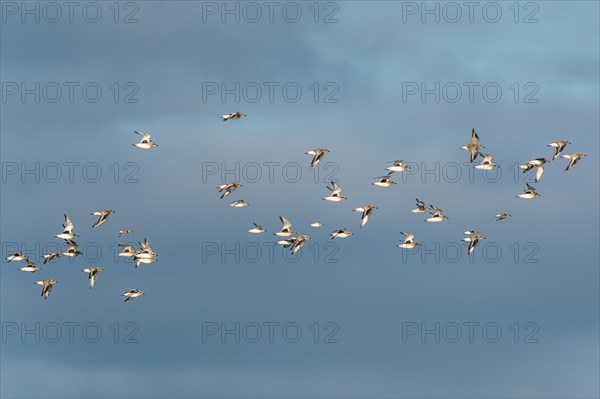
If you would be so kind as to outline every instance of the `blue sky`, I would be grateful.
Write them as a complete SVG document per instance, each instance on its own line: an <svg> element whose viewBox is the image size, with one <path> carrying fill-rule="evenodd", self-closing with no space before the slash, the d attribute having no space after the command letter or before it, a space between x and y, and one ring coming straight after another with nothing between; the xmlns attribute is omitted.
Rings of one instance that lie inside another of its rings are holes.
<svg viewBox="0 0 600 399"><path fill-rule="evenodd" d="M593 1L519 3L517 22L513 2L497 2L502 14L495 24L480 12L490 3L480 3L469 23L466 7L458 23L421 18L421 2L320 2L317 24L313 2L279 3L272 24L265 16L256 22L220 20L222 3L141 1L122 4L115 24L113 2L98 2L102 14L97 23L87 22L77 7L72 24L64 14L57 23L22 15L22 3L3 3L1 31L1 235L3 259L15 245L39 261L41 249L56 243L65 211L72 218L86 256L49 263L34 274L22 273L12 261L0 267L1 352L0 396L14 397L599 397L599 173L599 6ZM513 165L553 154L546 144L559 139L570 140L566 152L583 151L589 155L567 173L565 158L550 162L535 189L543 195L530 201L513 198L525 188L523 176ZM279 214L293 221L295 230L313 237L297 261L286 260L279 247L268 257ZM479 170L469 178L468 152L457 149L468 142L471 129L476 127L486 151L494 155L502 174L495 183L486 181ZM265 92L257 102L210 96L203 102L203 83L232 86L276 84L272 103ZM147 239L159 255L158 262L137 268L114 257L115 243ZM369 184L392 159L405 159L418 167L414 174L394 177L398 184L385 190ZM203 327L262 325L260 342L203 334ZM432 328L462 325L462 337L456 344L427 335L402 336L409 324ZM423 223L424 215L410 213L416 196L443 209L451 219L441 224ZM436 85L465 89L457 103L443 97L408 95L405 88ZM399 231L412 231L432 254L401 252ZM92 344L78 330L70 343L65 323L99 326L103 335ZM323 201L327 177L338 180L349 200L338 204ZM486 238L470 260L461 239L466 229L478 229ZM134 148L134 130L149 131L160 147L145 151ZM369 202L380 206L363 230L353 209ZM329 147L316 179L305 150ZM118 211L94 231L89 212L107 207ZM91 264L105 268L92 291L80 270ZM59 281L46 302L32 282L48 277ZM215 186L239 178L244 186L222 201ZM488 322L500 326L503 335L493 344L480 331ZM295 344L279 330L288 322L301 327L302 335ZM302 9L300 21L291 24L279 12L285 5ZM147 295L124 305L119 294L137 286ZM356 233L352 238L331 241L327 233L343 226ZM280 90L287 84L302 89L302 99L292 103ZM40 101L10 91L40 84ZM89 102L80 90L86 85L101 88L102 98ZM485 99L481 87L500 87L502 95L496 103ZM218 116L237 110L249 117L223 123ZM40 323L40 342L19 333ZM127 321L135 324L136 343L125 343ZM245 231L256 221L269 233L255 236ZM53 323L62 326L59 343L49 342ZM230 201L243 198L252 205L241 209L229 208ZM472 343L466 338L468 322L479 323ZM61 99L52 104L53 91L53 81L64 90ZM538 342L524 344L528 322ZM273 343L267 339L269 322L277 323ZM495 213L510 212L514 217L496 223ZM65 81L75 86L73 102L68 100ZM135 232L119 240L117 230L130 227ZM326 225L318 231L307 225L318 218ZM239 172L220 177L222 169L233 170L239 162ZM468 83L475 86L473 101L467 99ZM219 174L206 175L206 167L217 165ZM415 4L420 8L415 15L402 14ZM332 330L337 343L322 342ZM257 164L262 177L251 181ZM202 12L216 4L217 15ZM122 22L131 12L137 23ZM329 14L338 23L322 23ZM323 102L329 93L338 102ZM73 165L73 180L65 163Z"/></svg>

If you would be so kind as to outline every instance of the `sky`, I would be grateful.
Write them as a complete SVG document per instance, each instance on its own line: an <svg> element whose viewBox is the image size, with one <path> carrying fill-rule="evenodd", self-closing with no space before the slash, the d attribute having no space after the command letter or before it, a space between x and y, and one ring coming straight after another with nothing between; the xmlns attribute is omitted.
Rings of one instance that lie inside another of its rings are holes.
<svg viewBox="0 0 600 399"><path fill-rule="evenodd" d="M8 398L148 398L372 397L377 398L594 398L600 396L599 287L600 8L596 1L462 2L323 1L265 2L140 1L52 3L0 2L0 127L2 263L0 267L0 396ZM551 141L570 140L564 153L583 151L587 156L567 172L563 157L548 163L538 184L517 166L536 157L552 158ZM42 265L42 255L65 246L57 237L66 212L73 221L83 255ZM280 215L290 220L297 232L312 237L296 257L274 243ZM117 257L118 243L134 244L147 238L159 256L157 262L137 268L131 260ZM500 168L488 173L473 169L468 152L458 149L469 141L472 128ZM395 159L405 160L412 169L391 177L397 184L384 189L369 184ZM427 214L412 213L417 198L441 208L450 218L442 223L424 223ZM32 275L18 270L22 264L4 259L21 250L43 268ZM347 200L336 204L322 200L332 179L342 186ZM486 237L468 257L463 232L474 228ZM140 139L133 131L147 131L159 146L147 151L131 146ZM367 204L379 206L363 229L354 208ZM59 281L46 301L34 281L51 278ZM324 147L330 150L314 170L305 151ZM398 248L404 230L423 245L415 251ZM96 229L90 212L108 208L117 211ZM217 186L236 180L244 186L220 200ZM81 268L104 267L93 290ZM531 200L516 199L529 181L542 196ZM146 294L125 304L120 294L135 287ZM329 232L345 227L355 235L332 241ZM220 115L240 111L248 116L222 123ZM265 227L266 234L249 234L253 222ZM240 198L251 204L243 209L227 206ZM128 227L135 232L119 239L117 231ZM513 216L496 223L499 212ZM308 227L316 219L324 228Z"/></svg>

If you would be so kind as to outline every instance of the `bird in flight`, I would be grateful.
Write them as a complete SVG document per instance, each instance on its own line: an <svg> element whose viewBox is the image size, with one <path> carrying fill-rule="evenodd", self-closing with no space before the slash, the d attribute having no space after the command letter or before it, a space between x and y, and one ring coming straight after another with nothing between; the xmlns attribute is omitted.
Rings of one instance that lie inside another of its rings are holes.
<svg viewBox="0 0 600 399"><path fill-rule="evenodd" d="M554 147L555 149L552 160L555 160L560 154L568 144L572 144L569 141L565 140L560 140L555 142L547 144L547 147Z"/></svg>
<svg viewBox="0 0 600 399"><path fill-rule="evenodd" d="M222 115L221 117L224 122L229 120L233 120L248 116L241 112L233 112L233 113Z"/></svg>
<svg viewBox="0 0 600 399"><path fill-rule="evenodd" d="M476 158L479 153L479 149L482 148L486 148L478 143L479 139L479 137L476 132L474 128L473 128L472 132L472 136L470 142L466 145L462 147L459 148L462 150L468 150L470 153L470 162L473 162Z"/></svg>
<svg viewBox="0 0 600 399"><path fill-rule="evenodd" d="M53 285L57 283L57 281L53 279L48 279L44 280L37 281L33 284L43 285L41 295L45 298L43 299L47 299L51 292L52 291Z"/></svg>
<svg viewBox="0 0 600 399"><path fill-rule="evenodd" d="M326 197L323 197L323 201L324 200L335 202L340 202L346 199L348 199L342 195L341 194L342 190L341 186L337 185L334 181L331 181L331 187L327 186L327 189L331 191L330 195Z"/></svg>
<svg viewBox="0 0 600 399"><path fill-rule="evenodd" d="M400 243L397 247L408 249L414 248L421 245L421 244L414 241L414 236L415 235L407 232L401 232L401 234L405 236L405 238L401 245Z"/></svg>
<svg viewBox="0 0 600 399"><path fill-rule="evenodd" d="M585 156L587 155L582 152L573 152L573 153L562 155L561 158L569 159L570 161L568 165L565 170L567 171L569 170L576 164Z"/></svg>
<svg viewBox="0 0 600 399"><path fill-rule="evenodd" d="M364 206L357 208L356 208L352 211L358 212L362 212L361 218L361 222L360 226L361 228L365 226L373 210L379 209L378 208L378 207L374 205L364 205Z"/></svg>
<svg viewBox="0 0 600 399"><path fill-rule="evenodd" d="M543 165L550 161L545 158L538 158L527 162L522 165L519 166L519 168L524 169L523 172L524 173L533 168L537 169L536 170L535 177L535 182L539 182L540 179L544 171Z"/></svg>
<svg viewBox="0 0 600 399"><path fill-rule="evenodd" d="M134 288L123 293L121 296L125 296L126 298L124 302L137 298L145 294L144 292L136 288Z"/></svg>
<svg viewBox="0 0 600 399"><path fill-rule="evenodd" d="M527 189L522 194L515 196L518 198L527 199L531 199L542 195L541 194L537 193L534 188L529 183L525 183L527 184Z"/></svg>
<svg viewBox="0 0 600 399"><path fill-rule="evenodd" d="M89 287L90 289L94 287L99 272L103 271L103 267L91 267L93 268L88 268L80 270L83 272L88 273L89 283Z"/></svg>
<svg viewBox="0 0 600 399"><path fill-rule="evenodd" d="M132 145L139 148L146 149L150 149L158 146L156 143L151 140L151 135L147 133L138 131L134 131L134 133L140 135L141 137L140 142L133 144Z"/></svg>
<svg viewBox="0 0 600 399"><path fill-rule="evenodd" d="M325 154L325 153L330 152L327 148L320 148L318 149L310 150L304 153L309 155L313 155L313 157L311 161L310 167L313 168L318 164Z"/></svg>
<svg viewBox="0 0 600 399"><path fill-rule="evenodd" d="M115 213L113 210L109 209L106 209L98 211L92 212L91 211L90 215L100 216L92 226L92 228L94 228L104 223L110 214Z"/></svg>

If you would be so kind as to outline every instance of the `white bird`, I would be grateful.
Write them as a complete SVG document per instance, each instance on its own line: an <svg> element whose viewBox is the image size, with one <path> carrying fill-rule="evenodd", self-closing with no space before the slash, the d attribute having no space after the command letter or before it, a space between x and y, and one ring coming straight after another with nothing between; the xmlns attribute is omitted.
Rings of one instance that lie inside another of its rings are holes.
<svg viewBox="0 0 600 399"><path fill-rule="evenodd" d="M150 149L154 147L159 146L156 143L151 140L151 135L147 133L138 131L134 131L134 133L140 135L141 137L140 142L133 144L133 146L144 149Z"/></svg>
<svg viewBox="0 0 600 399"><path fill-rule="evenodd" d="M218 186L219 192L222 192L221 199L228 196L229 195L238 188L243 186L239 183L235 182L231 183L229 183Z"/></svg>
<svg viewBox="0 0 600 399"><path fill-rule="evenodd" d="M511 217L511 215L507 213L502 213L495 215L496 219L496 221L499 221L505 219L509 217Z"/></svg>
<svg viewBox="0 0 600 399"><path fill-rule="evenodd" d="M42 296L46 299L47 299L51 292L53 287L53 285L57 283L57 281L53 279L46 279L48 280L43 280L34 282L34 284L43 285L43 287L41 295Z"/></svg>
<svg viewBox="0 0 600 399"><path fill-rule="evenodd" d="M340 202L346 199L348 199L342 195L341 196L342 188L333 181L331 181L331 185L332 187L327 186L327 189L331 191L331 192L330 196L324 197L323 196L323 200L325 200L335 202Z"/></svg>
<svg viewBox="0 0 600 399"><path fill-rule="evenodd" d="M304 246L306 241L310 239L310 236L306 235L302 235L295 237L295 241L294 239L291 249L292 253L295 254Z"/></svg>
<svg viewBox="0 0 600 399"><path fill-rule="evenodd" d="M133 230L127 229L122 229L124 230L119 230L118 233L119 233L119 237L121 237L125 235L127 235L133 232Z"/></svg>
<svg viewBox="0 0 600 399"><path fill-rule="evenodd" d="M91 267L93 268L88 268L80 270L83 272L88 273L89 283L89 287L90 289L94 287L98 274L100 271L104 271L102 267Z"/></svg>
<svg viewBox="0 0 600 399"><path fill-rule="evenodd" d="M43 264L45 264L61 257L62 255L63 254L59 252L55 252L49 254L43 255L44 260Z"/></svg>
<svg viewBox="0 0 600 399"><path fill-rule="evenodd" d="M416 200L417 208L411 210L411 212L416 213L423 213L427 211L427 209L428 209L423 201L421 201L417 198Z"/></svg>
<svg viewBox="0 0 600 399"><path fill-rule="evenodd" d="M145 294L144 292L136 288L125 292L122 294L120 295L127 297L124 302L137 298Z"/></svg>
<svg viewBox="0 0 600 399"><path fill-rule="evenodd" d="M391 171L392 172L400 172L405 171L409 169L408 165L404 165L403 160L397 160L393 161L388 161L393 164L392 165L384 169Z"/></svg>
<svg viewBox="0 0 600 399"><path fill-rule="evenodd" d="M432 205L430 205L430 207L433 212L429 212L434 216L424 220L427 222L442 222L448 218L447 216L443 215L442 210Z"/></svg>
<svg viewBox="0 0 600 399"><path fill-rule="evenodd" d="M524 193L516 196L518 198L527 199L531 199L541 195L542 194L538 194L535 190L530 184L526 183L527 184L527 188L528 189L524 190Z"/></svg>
<svg viewBox="0 0 600 399"><path fill-rule="evenodd" d="M498 165L492 162L493 157L492 155L479 152L480 156L484 157L482 161L479 165L475 165L474 168L480 170L492 170L498 167Z"/></svg>
<svg viewBox="0 0 600 399"><path fill-rule="evenodd" d="M398 184L397 183L391 180L390 177L392 173L393 172L391 172L384 176L381 176L374 178L379 180L376 181L371 183L373 185L380 187L389 187L394 184Z"/></svg>
<svg viewBox="0 0 600 399"><path fill-rule="evenodd" d="M401 232L401 234L405 236L405 238L402 244L398 245L398 247L407 249L414 248L421 245L421 244L414 241L414 234L413 234L406 232Z"/></svg>
<svg viewBox="0 0 600 399"><path fill-rule="evenodd" d="M65 224L63 224L63 229L64 229L62 233L56 235L54 236L65 240L69 240L75 237L77 237L77 234L73 233L74 226L67 214L64 214L65 220Z"/></svg>
<svg viewBox="0 0 600 399"><path fill-rule="evenodd" d="M133 250L133 246L131 245L123 244L119 244L117 245L123 248L122 252L119 253L118 256L123 257L129 257L134 256L136 251Z"/></svg>
<svg viewBox="0 0 600 399"><path fill-rule="evenodd" d="M78 256L82 253L79 251L77 251L78 245L77 243L71 240L65 240L68 246L68 248L66 252L61 253L61 256L74 257Z"/></svg>
<svg viewBox="0 0 600 399"><path fill-rule="evenodd" d="M361 222L360 226L361 228L365 226L370 216L373 211L374 210L378 209L378 207L374 205L364 205L364 206L357 208L356 208L352 211L358 212L362 212L361 218Z"/></svg>
<svg viewBox="0 0 600 399"><path fill-rule="evenodd" d="M575 165L585 156L587 155L582 152L573 152L573 153L562 155L561 158L569 159L570 161L568 165L565 170L567 171L569 170Z"/></svg>
<svg viewBox="0 0 600 399"><path fill-rule="evenodd" d="M266 231L262 226L255 224L257 223L252 223L254 224L254 227L248 230L248 232L256 234L258 234L266 232Z"/></svg>
<svg viewBox="0 0 600 399"><path fill-rule="evenodd" d="M345 238L349 237L354 234L344 228L341 228L330 233L330 234L332 237L332 239L339 238Z"/></svg>
<svg viewBox="0 0 600 399"><path fill-rule="evenodd" d="M31 272L29 273L37 272L35 271L42 269L30 261L28 259L27 265L23 267L19 268L19 270L26 272Z"/></svg>
<svg viewBox="0 0 600 399"><path fill-rule="evenodd" d="M18 252L10 255L6 258L8 262L15 261L20 261L28 259L28 255L24 254L20 252Z"/></svg>
<svg viewBox="0 0 600 399"><path fill-rule="evenodd" d="M233 202L229 206L239 208L244 207L249 205L251 205L243 200L237 200Z"/></svg>
<svg viewBox="0 0 600 399"><path fill-rule="evenodd" d="M560 140L555 142L547 144L548 147L554 147L555 151L552 160L555 160L560 154L568 144L572 144L569 141L565 140Z"/></svg>
<svg viewBox="0 0 600 399"><path fill-rule="evenodd" d="M544 171L543 165L549 161L545 158L538 158L527 162L522 165L519 166L519 168L524 169L523 172L524 173L531 169L535 167L536 171L535 178L535 182L538 182L542 175Z"/></svg>
<svg viewBox="0 0 600 399"><path fill-rule="evenodd" d="M92 228L94 228L102 224L107 219L110 214L115 213L113 210L109 209L106 209L102 210L89 213L92 215L99 216L99 217L92 226Z"/></svg>
<svg viewBox="0 0 600 399"><path fill-rule="evenodd" d="M278 236L287 237L291 236L296 233L295 231L291 229L292 223L288 220L282 216L279 217L279 218L283 224L281 230L278 232L273 234Z"/></svg>
<svg viewBox="0 0 600 399"><path fill-rule="evenodd" d="M318 164L325 154L325 153L330 152L327 148L320 148L318 149L310 150L304 153L309 155L313 155L310 166L313 168Z"/></svg>
<svg viewBox="0 0 600 399"><path fill-rule="evenodd" d="M321 222L317 220L317 221L312 222L310 225L310 227L319 228L324 226Z"/></svg>
<svg viewBox="0 0 600 399"><path fill-rule="evenodd" d="M467 251L469 255L473 252L475 248L478 244L480 240L484 239L485 237L481 235L474 235L465 238L461 241L469 242L469 246ZM467 234L469 233L464 233Z"/></svg>
<svg viewBox="0 0 600 399"><path fill-rule="evenodd" d="M241 112L233 112L233 113L222 115L221 117L224 122L229 120L233 120L248 116Z"/></svg>
<svg viewBox="0 0 600 399"><path fill-rule="evenodd" d="M468 150L470 153L470 162L473 162L476 158L479 153L479 149L482 148L486 148L478 143L479 137L476 132L474 128L472 130L472 136L470 142L466 145L462 147L459 148L463 150Z"/></svg>

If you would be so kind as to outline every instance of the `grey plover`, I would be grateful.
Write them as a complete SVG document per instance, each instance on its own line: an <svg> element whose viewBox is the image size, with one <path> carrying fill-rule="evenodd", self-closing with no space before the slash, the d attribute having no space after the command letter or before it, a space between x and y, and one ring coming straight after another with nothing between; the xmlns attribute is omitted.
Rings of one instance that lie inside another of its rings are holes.
<svg viewBox="0 0 600 399"><path fill-rule="evenodd" d="M123 293L121 296L125 296L126 298L124 302L137 298L145 294L144 292L136 288L134 288Z"/></svg>
<svg viewBox="0 0 600 399"><path fill-rule="evenodd" d="M221 185L216 188L218 188L220 193L222 192L221 199L226 197L229 195L238 188L243 186L239 183L235 182L231 183L229 183Z"/></svg>
<svg viewBox="0 0 600 399"><path fill-rule="evenodd" d="M301 235L296 237L292 245L291 250L293 254L295 254L304 246L306 241L310 239L310 236L306 235Z"/></svg>
<svg viewBox="0 0 600 399"><path fill-rule="evenodd" d="M28 260L27 265L20 268L18 269L25 272L35 273L38 270L42 269L36 265L32 262Z"/></svg>
<svg viewBox="0 0 600 399"><path fill-rule="evenodd" d="M320 148L318 149L310 150L304 153L309 155L313 155L310 166L313 168L318 164L325 154L325 153L330 152L327 148Z"/></svg>
<svg viewBox="0 0 600 399"><path fill-rule="evenodd" d="M468 255L470 255L478 244L480 240L484 239L485 237L481 235L476 234L465 238L461 241L469 242L469 245L467 251ZM464 233L467 234L469 233Z"/></svg>
<svg viewBox="0 0 600 399"><path fill-rule="evenodd" d="M416 200L417 208L411 210L411 212L416 213L423 213L427 211L427 209L428 209L423 201L421 201L417 198Z"/></svg>
<svg viewBox="0 0 600 399"><path fill-rule="evenodd" d="M53 287L53 285L57 283L57 281L53 279L45 279L47 280L42 280L34 282L34 284L43 285L42 291L40 295L44 297L44 299L47 299L51 292Z"/></svg>
<svg viewBox="0 0 600 399"><path fill-rule="evenodd" d="M339 238L345 238L349 237L354 234L353 233L344 228L341 228L330 233L330 234L332 237L332 239Z"/></svg>
<svg viewBox="0 0 600 399"><path fill-rule="evenodd" d="M392 173L393 172L391 172L384 176L375 177L375 179L379 179L377 181L370 183L373 185L380 187L389 187L394 184L398 184L397 183L391 180L390 177Z"/></svg>
<svg viewBox="0 0 600 399"><path fill-rule="evenodd" d="M317 228L323 227L324 226L321 222L317 220L317 221L312 222L310 225L310 227Z"/></svg>
<svg viewBox="0 0 600 399"><path fill-rule="evenodd" d="M133 144L133 146L144 149L150 149L158 146L156 143L151 140L151 135L147 133L139 131L134 131L134 133L140 135L141 137L140 142Z"/></svg>
<svg viewBox="0 0 600 399"><path fill-rule="evenodd" d="M103 271L103 267L91 267L93 268L88 268L80 270L83 272L88 273L89 283L89 289L93 288L99 272Z"/></svg>
<svg viewBox="0 0 600 399"><path fill-rule="evenodd" d="M370 216L373 211L374 210L378 209L378 207L374 205L364 205L364 206L357 208L356 208L352 211L358 212L362 212L361 218L361 222L360 226L361 228L365 226Z"/></svg>
<svg viewBox="0 0 600 399"><path fill-rule="evenodd" d="M328 197L323 197L323 201L324 200L335 202L340 202L346 199L348 199L342 195L341 196L342 188L333 181L331 181L331 187L327 186L327 189L331 191L331 193Z"/></svg>
<svg viewBox="0 0 600 399"><path fill-rule="evenodd" d="M585 156L587 155L582 152L573 152L573 153L562 155L561 158L569 159L570 161L568 165L565 170L567 171L569 170L575 165Z"/></svg>
<svg viewBox="0 0 600 399"><path fill-rule="evenodd" d="M421 244L414 241L414 234L413 234L406 232L401 232L401 234L405 236L405 238L401 245L399 243L398 247L408 249L414 248L421 245Z"/></svg>
<svg viewBox="0 0 600 399"><path fill-rule="evenodd" d="M243 200L237 200L233 202L229 206L239 208L244 207L249 205L251 205Z"/></svg>
<svg viewBox="0 0 600 399"><path fill-rule="evenodd" d="M133 250L133 246L132 245L124 244L119 244L117 245L123 248L121 252L118 255L118 256L123 257L130 257L134 256L136 251Z"/></svg>
<svg viewBox="0 0 600 399"><path fill-rule="evenodd" d="M279 236L286 237L287 237L291 236L296 233L295 231L291 229L292 223L288 220L282 216L279 217L279 218L283 225L280 231L272 234Z"/></svg>
<svg viewBox="0 0 600 399"><path fill-rule="evenodd" d="M72 239L78 235L74 233L73 232L74 226L67 214L64 214L65 220L65 224L63 224L63 232L59 234L58 234L54 236L62 239L67 240L68 240Z"/></svg>
<svg viewBox="0 0 600 399"><path fill-rule="evenodd" d="M569 141L565 140L560 140L555 142L547 144L548 147L554 147L555 149L552 160L555 160L560 154L568 144L572 144Z"/></svg>
<svg viewBox="0 0 600 399"><path fill-rule="evenodd" d="M543 165L548 162L550 162L545 158L538 158L527 162L522 165L519 166L519 168L524 169L523 172L524 173L531 169L535 167L536 171L535 176L535 182L539 181L544 171Z"/></svg>
<svg viewBox="0 0 600 399"><path fill-rule="evenodd" d="M524 190L524 193L516 196L518 198L527 199L531 199L542 195L538 193L537 193L534 188L529 183L525 183L527 184L527 188L528 189Z"/></svg>
<svg viewBox="0 0 600 399"><path fill-rule="evenodd" d="M495 215L497 221L503 220L509 217L511 217L511 215L507 213L502 213Z"/></svg>
<svg viewBox="0 0 600 399"><path fill-rule="evenodd" d="M234 112L232 113L226 114L221 116L222 119L225 123L225 121L239 119L243 117L244 117L248 116L241 112Z"/></svg>
<svg viewBox="0 0 600 399"><path fill-rule="evenodd" d="M18 253L14 253L6 257L6 258L9 263L12 261L20 261L28 259L28 255L24 254L20 252L16 252Z"/></svg>
<svg viewBox="0 0 600 399"><path fill-rule="evenodd" d="M119 230L118 233L119 233L119 237L121 237L129 234L133 232L133 230L127 229L122 229L124 230Z"/></svg>
<svg viewBox="0 0 600 399"><path fill-rule="evenodd" d="M474 128L472 130L472 136L470 142L466 145L462 147L459 148L462 150L468 150L470 153L470 162L473 162L476 158L479 152L480 147L481 148L486 148L478 143L479 137L476 132Z"/></svg>
<svg viewBox="0 0 600 399"><path fill-rule="evenodd" d="M474 168L480 170L491 170L496 169L498 165L492 162L493 158L493 156L492 155L479 152L480 156L484 158L482 161L479 165L475 165Z"/></svg>
<svg viewBox="0 0 600 399"><path fill-rule="evenodd" d="M61 257L62 255L62 253L58 252L54 252L52 253L43 255L44 260L43 264L45 264Z"/></svg>
<svg viewBox="0 0 600 399"><path fill-rule="evenodd" d="M445 215L443 215L443 211L433 205L429 205L432 211L430 212L433 216L430 217L424 220L427 222L442 222L449 218Z"/></svg>
<svg viewBox="0 0 600 399"><path fill-rule="evenodd" d="M408 165L404 165L403 160L397 160L393 161L388 161L393 164L385 169L391 172L400 172L405 171L409 169Z"/></svg>
<svg viewBox="0 0 600 399"><path fill-rule="evenodd" d="M248 232L256 234L258 234L266 232L266 231L262 226L258 225L255 223L253 223L254 227L248 230Z"/></svg>
<svg viewBox="0 0 600 399"><path fill-rule="evenodd" d="M102 210L89 213L92 215L99 216L99 217L96 221L92 226L92 228L94 228L104 223L110 214L115 213L113 210L109 209L106 209Z"/></svg>
<svg viewBox="0 0 600 399"><path fill-rule="evenodd" d="M70 240L65 240L68 246L68 250L62 253L61 252L61 256L74 257L78 256L82 253L81 252L77 250L79 244L74 241Z"/></svg>

